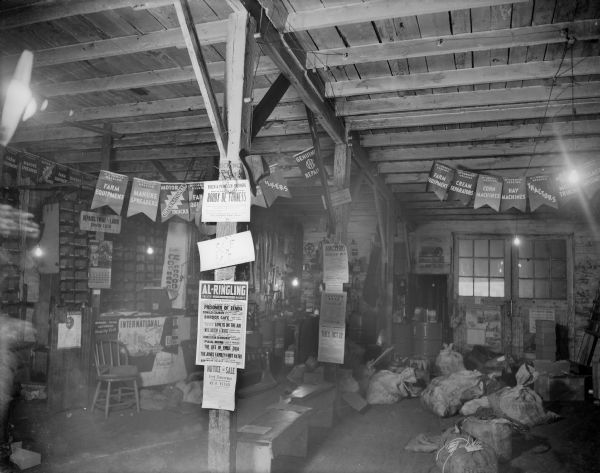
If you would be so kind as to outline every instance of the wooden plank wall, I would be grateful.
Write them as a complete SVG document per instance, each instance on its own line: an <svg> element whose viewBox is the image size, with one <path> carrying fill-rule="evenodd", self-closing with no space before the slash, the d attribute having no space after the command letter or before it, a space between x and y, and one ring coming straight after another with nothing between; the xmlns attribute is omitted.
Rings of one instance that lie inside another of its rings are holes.
<svg viewBox="0 0 600 473"><path fill-rule="evenodd" d="M572 301L568 305L560 304L556 309L558 323L569 326L569 352L572 360L575 356L578 345L588 321L590 309L598 287L600 283L600 234L587 224L562 221L538 220L519 220L519 233L523 235L538 235L557 234L573 236L573 248L567 253L572 255L573 273ZM411 233L411 239L417 239L423 236L434 234L446 233L451 236L453 232L509 235L513 226L504 221L478 220L469 219L458 221L443 221L443 227L438 223L425 224L418 227ZM516 317L513 321L513 345L522 346L522 334L528 323L526 305L521 312L522 319L519 324ZM516 329L515 322L522 326L521 334ZM462 342L461 335L459 331L457 342ZM600 358L600 350L596 351L596 359Z"/></svg>

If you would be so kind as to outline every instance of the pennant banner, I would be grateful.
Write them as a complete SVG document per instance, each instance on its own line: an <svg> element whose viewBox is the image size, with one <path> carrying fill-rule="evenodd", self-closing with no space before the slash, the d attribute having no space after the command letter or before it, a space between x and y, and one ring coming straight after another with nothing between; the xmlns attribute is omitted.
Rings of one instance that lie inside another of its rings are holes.
<svg viewBox="0 0 600 473"><path fill-rule="evenodd" d="M57 165L56 163L44 158L39 158L38 171L39 169L38 179L38 183L51 184L55 183L55 172Z"/></svg>
<svg viewBox="0 0 600 473"><path fill-rule="evenodd" d="M156 221L157 212L161 187L160 182L143 180L138 178L133 178L132 186L127 213L127 217L140 213L144 214L153 221Z"/></svg>
<svg viewBox="0 0 600 473"><path fill-rule="evenodd" d="M300 169L306 180L310 180L317 179L319 175L319 169L316 162L315 157L315 151L314 147L311 147L293 156L293 157Z"/></svg>
<svg viewBox="0 0 600 473"><path fill-rule="evenodd" d="M504 211L512 208L516 208L522 212L526 212L526 181L524 177L516 177L514 178L504 178L503 181L502 196L501 200L500 211Z"/></svg>
<svg viewBox="0 0 600 473"><path fill-rule="evenodd" d="M202 211L202 202L204 190L204 186L202 182L196 182L190 183L188 185L189 213L189 221L194 221L196 225L199 225L201 221Z"/></svg>
<svg viewBox="0 0 600 473"><path fill-rule="evenodd" d="M582 166L579 172L579 176L582 181L581 185L587 197L590 198L600 189L600 162L597 158L596 160L587 162Z"/></svg>
<svg viewBox="0 0 600 473"><path fill-rule="evenodd" d="M539 175L535 176L527 177L527 186L530 210L534 211L543 204L554 208L558 208L557 198L552 183L551 175Z"/></svg>
<svg viewBox="0 0 600 473"><path fill-rule="evenodd" d="M486 205L499 212L502 193L503 182L502 178L486 175L479 175L475 194L474 207L476 209Z"/></svg>
<svg viewBox="0 0 600 473"><path fill-rule="evenodd" d="M2 173L2 185L7 186L12 185L10 184L15 183L18 175L18 167L19 163L18 156L8 150L5 150Z"/></svg>
<svg viewBox="0 0 600 473"><path fill-rule="evenodd" d="M127 176L107 171L101 170L98 179L94 195L91 206L91 210L105 205L109 207L119 215L121 212L124 198L127 186L128 180Z"/></svg>
<svg viewBox="0 0 600 473"><path fill-rule="evenodd" d="M20 158L20 184L30 184L37 183L39 174L38 161L36 158L26 155L22 155Z"/></svg>
<svg viewBox="0 0 600 473"><path fill-rule="evenodd" d="M165 222L173 216L177 216L187 221L189 220L189 200L188 187L186 183L162 183L160 186L161 222Z"/></svg>
<svg viewBox="0 0 600 473"><path fill-rule="evenodd" d="M555 176L554 184L557 198L560 203L564 204L574 197L578 192L579 187L577 183L571 176L572 173L568 171L563 171Z"/></svg>
<svg viewBox="0 0 600 473"><path fill-rule="evenodd" d="M429 175L427 183L427 191L433 191L441 201L446 199L448 189L454 177L454 169L441 163L434 162Z"/></svg>
<svg viewBox="0 0 600 473"><path fill-rule="evenodd" d="M53 178L55 183L69 183L70 181L70 176L69 169L65 167L60 165L56 165L54 168L54 173Z"/></svg>
<svg viewBox="0 0 600 473"><path fill-rule="evenodd" d="M260 180L259 185L261 189L267 205L270 207L277 197L292 198L287 184L287 182L280 169L276 169L267 176Z"/></svg>
<svg viewBox="0 0 600 473"><path fill-rule="evenodd" d="M448 191L448 200L458 200L465 206L469 204L474 194L477 182L478 174L470 171L458 169L455 173Z"/></svg>

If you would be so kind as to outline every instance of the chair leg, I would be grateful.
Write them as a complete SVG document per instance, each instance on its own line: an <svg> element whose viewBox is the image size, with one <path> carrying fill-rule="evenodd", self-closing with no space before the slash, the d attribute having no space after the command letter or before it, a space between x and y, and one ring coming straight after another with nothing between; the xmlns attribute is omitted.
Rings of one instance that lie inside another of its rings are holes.
<svg viewBox="0 0 600 473"><path fill-rule="evenodd" d="M111 381L108 381L107 384L106 400L105 407L105 418L108 418L109 408L110 404L111 388Z"/></svg>
<svg viewBox="0 0 600 473"><path fill-rule="evenodd" d="M101 387L101 381L98 381L93 400L90 411L92 414L93 412L97 402Z"/></svg>
<svg viewBox="0 0 600 473"><path fill-rule="evenodd" d="M136 404L137 411L138 413L140 412L139 395L137 380L134 379L133 381L134 385L134 392Z"/></svg>

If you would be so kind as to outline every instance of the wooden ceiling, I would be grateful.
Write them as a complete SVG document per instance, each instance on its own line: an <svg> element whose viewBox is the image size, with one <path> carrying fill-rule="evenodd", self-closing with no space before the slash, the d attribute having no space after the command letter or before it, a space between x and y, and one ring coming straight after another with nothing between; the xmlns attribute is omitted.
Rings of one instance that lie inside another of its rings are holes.
<svg viewBox="0 0 600 473"><path fill-rule="evenodd" d="M304 105L307 95L323 99L323 108L314 111L320 121L320 143L331 166L334 143L342 133L356 134L370 163L354 168L353 182L361 169L390 188L404 218L415 221L481 216L510 219L489 209L464 208L453 202L441 202L424 187L433 161L507 177L546 173L599 156L600 144L600 2L596 0L424 0L188 0L218 101L223 102L227 18L234 8L247 8L256 18L262 31L257 40L263 53L255 71L253 101L257 104L283 70L273 52L283 45L296 61L290 66L311 90L299 91L294 81L252 143L252 150L283 166L293 186L302 184L291 155L312 145ZM165 0L25 0L4 0L0 5L0 44L3 78L9 74L23 48L35 51L33 78L35 95L48 99L48 107L20 127L11 145L88 172L99 171L103 136L100 132L109 123L112 127L115 171L150 179L190 181L205 178L218 158L218 151L172 3ZM297 189L295 204L303 207L303 212L322 209L317 189ZM357 207L369 213L368 202L357 199Z"/></svg>

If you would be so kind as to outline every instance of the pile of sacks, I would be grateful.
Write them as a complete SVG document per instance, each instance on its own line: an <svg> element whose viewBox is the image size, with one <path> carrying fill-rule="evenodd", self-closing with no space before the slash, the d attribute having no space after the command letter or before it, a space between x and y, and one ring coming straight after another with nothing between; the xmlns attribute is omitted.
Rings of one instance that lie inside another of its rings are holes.
<svg viewBox="0 0 600 473"><path fill-rule="evenodd" d="M477 363L479 369L466 369L464 365L473 368L472 359L481 359L480 352L466 364L461 354L448 345L443 348L437 358L435 369L440 376L435 377L421 394L421 401L424 407L442 417L452 416L459 413L464 416L454 427L439 435L420 434L406 445L407 451L434 452L437 465L443 473L465 472L478 473L494 473L498 471L498 464L510 461L512 454L512 430L521 430L556 420L559 416L544 409L541 398L529 387L535 380L537 374L529 365L523 364L515 375L516 386L511 387L499 381L509 367L507 360L502 356Z"/></svg>

